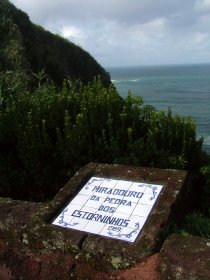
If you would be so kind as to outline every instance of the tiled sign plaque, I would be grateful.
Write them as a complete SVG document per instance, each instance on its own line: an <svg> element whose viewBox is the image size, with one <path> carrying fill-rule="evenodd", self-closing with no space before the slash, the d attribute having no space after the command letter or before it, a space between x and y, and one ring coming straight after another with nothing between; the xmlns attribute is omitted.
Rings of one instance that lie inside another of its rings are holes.
<svg viewBox="0 0 210 280"><path fill-rule="evenodd" d="M97 177L92 177L89 180L76 196L66 207L53 222L54 225L73 229L108 237L119 239L125 241L134 242L140 232L150 213L160 193L163 186L159 185L136 182L132 181L120 180Z"/></svg>

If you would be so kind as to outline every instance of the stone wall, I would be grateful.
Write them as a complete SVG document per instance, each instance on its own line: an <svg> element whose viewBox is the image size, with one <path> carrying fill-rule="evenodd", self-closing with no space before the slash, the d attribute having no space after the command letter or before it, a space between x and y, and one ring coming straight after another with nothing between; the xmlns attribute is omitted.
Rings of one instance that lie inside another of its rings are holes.
<svg viewBox="0 0 210 280"><path fill-rule="evenodd" d="M207 240L196 237L190 237L171 236L165 240L167 229L171 220L180 218L183 214L187 205L186 200L190 190L189 176L185 171L156 169L148 168L90 163L76 173L58 194L49 203L38 203L23 201L16 201L5 198L0 198L0 280L20 279L24 280L33 279L37 280L46 279L135 279L202 279L206 280L209 264L206 258L210 256L210 244ZM83 232L52 225L52 221L65 206L76 194L91 176L101 176L109 178L127 179L150 183L162 184L164 188L143 229L134 243L130 243ZM198 268L198 259L201 267L193 274L191 269L195 264ZM185 265L184 259L185 255L190 260L189 265ZM195 245L199 244L200 252ZM193 278L185 278L191 274ZM192 250L197 251L195 255Z"/></svg>

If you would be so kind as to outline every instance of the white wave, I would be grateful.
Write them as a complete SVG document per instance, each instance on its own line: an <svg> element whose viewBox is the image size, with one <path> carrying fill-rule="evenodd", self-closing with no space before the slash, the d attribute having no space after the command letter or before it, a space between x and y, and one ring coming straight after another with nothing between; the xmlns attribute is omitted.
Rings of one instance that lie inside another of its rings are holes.
<svg viewBox="0 0 210 280"><path fill-rule="evenodd" d="M114 83L115 84L125 82L123 80L111 79L112 83Z"/></svg>
<svg viewBox="0 0 210 280"><path fill-rule="evenodd" d="M119 80L121 79L112 79L110 80L114 83L130 83L130 82L134 83L140 81L139 79L128 79L130 80L124 79Z"/></svg>
<svg viewBox="0 0 210 280"><path fill-rule="evenodd" d="M204 144L206 145L210 145L210 136L204 136Z"/></svg>

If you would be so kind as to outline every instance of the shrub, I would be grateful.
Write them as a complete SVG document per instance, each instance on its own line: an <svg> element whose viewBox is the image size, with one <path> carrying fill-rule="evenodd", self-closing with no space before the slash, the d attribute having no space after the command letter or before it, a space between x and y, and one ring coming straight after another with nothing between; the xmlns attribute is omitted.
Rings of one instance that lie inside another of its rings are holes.
<svg viewBox="0 0 210 280"><path fill-rule="evenodd" d="M166 168L176 168L194 170L200 169L198 157L201 151L202 141L196 141L195 125L191 118L183 118L177 115L173 116L170 109L166 112L158 111L152 106L144 105L141 97L134 97L130 92L126 98L122 99L114 87L105 88L98 78L86 86L82 84L69 88L69 81L64 81L62 90L58 91L54 86L40 84L34 94L24 91L13 100L8 101L6 106L1 108L0 115L0 195L6 195L21 198L43 200L52 197L67 179L71 175L80 167L90 161L148 166Z"/></svg>
<svg viewBox="0 0 210 280"><path fill-rule="evenodd" d="M209 238L210 240L210 218L207 217L200 213L192 213L194 214L187 215L185 218L185 231L187 231L192 234L195 235L204 236L202 237Z"/></svg>

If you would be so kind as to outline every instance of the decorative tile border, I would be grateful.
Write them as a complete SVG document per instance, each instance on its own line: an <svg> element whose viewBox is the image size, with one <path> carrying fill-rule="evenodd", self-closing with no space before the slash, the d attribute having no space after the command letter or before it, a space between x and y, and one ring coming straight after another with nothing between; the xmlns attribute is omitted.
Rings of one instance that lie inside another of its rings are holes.
<svg viewBox="0 0 210 280"><path fill-rule="evenodd" d="M54 225L78 230L86 232L130 242L134 242L142 229L162 189L163 185L157 185L131 181L103 178L94 176L88 180L88 181L76 196L66 207L53 222Z"/></svg>

